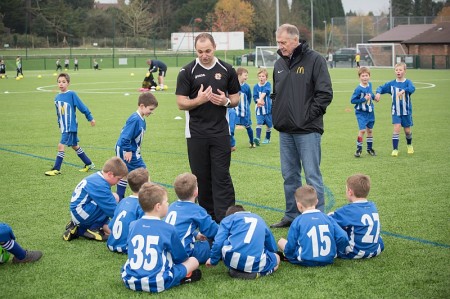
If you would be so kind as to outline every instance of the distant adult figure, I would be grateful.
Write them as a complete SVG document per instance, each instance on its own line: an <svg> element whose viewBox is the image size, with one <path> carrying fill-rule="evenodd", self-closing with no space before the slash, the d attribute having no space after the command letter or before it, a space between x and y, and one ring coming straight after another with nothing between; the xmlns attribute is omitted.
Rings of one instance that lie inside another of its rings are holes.
<svg viewBox="0 0 450 299"><path fill-rule="evenodd" d="M161 61L157 60L152 60L150 59L146 61L149 66L149 70L147 70L151 73L158 71L158 82L160 89L161 90L162 90L166 89L164 85L164 77L166 76L167 70L167 65Z"/></svg>
<svg viewBox="0 0 450 299"><path fill-rule="evenodd" d="M75 57L74 60L74 71L78 71L79 69L78 60L79 59Z"/></svg>
<svg viewBox="0 0 450 299"><path fill-rule="evenodd" d="M332 68L333 68L334 64L333 58L333 54L331 50L329 50L327 59L329 64L329 67Z"/></svg>
<svg viewBox="0 0 450 299"><path fill-rule="evenodd" d="M188 156L191 172L197 177L199 190L198 199L199 204L204 207L216 222L220 222L225 216L227 208L235 204L235 195L234 188L230 174L231 149L229 125L227 119L227 108L238 106L240 87L236 70L229 64L215 57L216 44L212 35L208 33L200 33L195 40L195 48L198 57L193 61L182 68L178 74L176 91L178 108L185 111L186 117L186 124L185 135L187 139Z"/></svg>
<svg viewBox="0 0 450 299"><path fill-rule="evenodd" d="M301 172L303 168L307 184L313 186L317 193L318 199L317 209L324 211L325 202L324 197L324 188L320 169L321 155L321 136L323 132L323 119L327 106L331 103L333 96L331 81L326 61L320 54L310 49L305 40L299 40L299 31L294 25L284 24L276 30L276 39L279 49L277 53L281 58L275 62L273 74L273 105L272 109L274 128L280 132L280 155L286 205L285 215L280 222L272 225L272 228L289 227L293 221L300 213L297 207L294 195L296 190L302 185Z"/></svg>

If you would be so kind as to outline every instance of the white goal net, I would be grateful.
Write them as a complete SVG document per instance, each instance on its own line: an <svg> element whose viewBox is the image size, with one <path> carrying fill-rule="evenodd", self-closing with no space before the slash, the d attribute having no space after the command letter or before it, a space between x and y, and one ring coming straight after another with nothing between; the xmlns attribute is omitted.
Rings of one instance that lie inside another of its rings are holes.
<svg viewBox="0 0 450 299"><path fill-rule="evenodd" d="M361 56L361 60L365 60L369 66L384 68L393 67L397 63L398 59L406 54L404 49L401 44L395 43L362 43L356 45L357 49Z"/></svg>
<svg viewBox="0 0 450 299"><path fill-rule="evenodd" d="M253 64L257 67L273 67L275 62L279 57L277 54L278 47L268 46L258 46L257 48L256 46L254 58L255 64Z"/></svg>

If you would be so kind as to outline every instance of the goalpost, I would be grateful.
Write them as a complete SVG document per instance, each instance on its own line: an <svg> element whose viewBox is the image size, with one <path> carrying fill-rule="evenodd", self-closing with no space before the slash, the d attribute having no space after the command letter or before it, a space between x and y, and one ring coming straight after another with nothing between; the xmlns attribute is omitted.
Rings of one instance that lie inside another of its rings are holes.
<svg viewBox="0 0 450 299"><path fill-rule="evenodd" d="M406 55L405 51L401 44L397 43L362 43L356 45L357 50L361 56L361 60L365 60L369 66L384 68L392 68L396 63L402 56Z"/></svg>
<svg viewBox="0 0 450 299"><path fill-rule="evenodd" d="M255 66L257 67L261 67L265 68L272 67L274 66L275 62L279 57L278 58L277 52L278 48L275 46L257 46L255 49L255 54L254 58Z"/></svg>

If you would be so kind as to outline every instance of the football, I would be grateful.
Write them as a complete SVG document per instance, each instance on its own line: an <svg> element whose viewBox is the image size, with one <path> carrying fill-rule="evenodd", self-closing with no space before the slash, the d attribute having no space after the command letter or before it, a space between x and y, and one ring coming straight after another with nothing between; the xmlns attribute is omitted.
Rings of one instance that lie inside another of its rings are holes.
<svg viewBox="0 0 450 299"><path fill-rule="evenodd" d="M167 90L168 88L168 86L166 85L164 85L164 90Z"/></svg>

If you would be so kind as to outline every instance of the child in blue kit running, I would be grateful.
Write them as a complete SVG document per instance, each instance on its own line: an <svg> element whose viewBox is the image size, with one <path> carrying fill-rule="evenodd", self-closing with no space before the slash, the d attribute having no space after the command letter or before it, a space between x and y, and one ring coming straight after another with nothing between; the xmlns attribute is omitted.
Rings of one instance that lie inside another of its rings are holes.
<svg viewBox="0 0 450 299"><path fill-rule="evenodd" d="M206 263L206 266L215 266L222 259L228 270L229 275L234 278L251 279L271 274L278 269L280 258L277 252L277 245L272 233L263 219L258 215L245 210L241 205L236 205L228 208L225 217L221 222L212 247L210 258Z"/></svg>
<svg viewBox="0 0 450 299"><path fill-rule="evenodd" d="M266 69L262 68L258 70L258 83L254 85L253 92L253 97L256 104L256 118L257 122L256 133L256 137L254 140L255 145L259 147L261 138L262 126L265 124L267 128L265 138L262 144L266 144L270 143L271 134L271 130L273 126L272 117L272 101L270 97L271 89L271 85L268 81L268 73Z"/></svg>
<svg viewBox="0 0 450 299"><path fill-rule="evenodd" d="M357 140L357 148L354 157L361 157L363 140L364 135L367 131L366 143L367 141L367 151L369 155L374 156L376 155L375 151L373 148L373 129L375 121L374 107L373 103L374 95L372 91L372 84L370 81L370 70L366 67L360 67L358 70L358 74L360 83L353 92L351 99L351 103L354 104L355 112L359 130Z"/></svg>
<svg viewBox="0 0 450 299"><path fill-rule="evenodd" d="M79 141L77 133L78 129L78 124L76 114L77 109L86 116L86 119L90 122L91 126L95 126L95 120L87 106L85 105L74 91L68 90L70 83L70 76L64 72L58 75L57 81L60 92L55 98L54 102L55 102L58 124L62 135L58 147L58 153L53 168L49 171L45 172L45 175L50 176L60 175L61 173L60 169L65 155L65 146L70 146L74 150L86 166L79 171L86 172L96 167L78 144Z"/></svg>
<svg viewBox="0 0 450 299"><path fill-rule="evenodd" d="M146 131L146 124L145 117L149 117L158 106L158 102L153 94L149 92L140 93L138 100L138 109L127 120L121 132L118 140L116 144L116 155L122 159L126 163L129 172L138 168L147 168L145 163L141 155L141 148L145 131ZM127 181L125 177L117 184L117 193L120 199L124 197L127 185Z"/></svg>
<svg viewBox="0 0 450 299"><path fill-rule="evenodd" d="M218 225L207 212L204 208L195 203L198 195L197 177L190 173L183 173L176 177L174 184L175 193L177 194L178 200L170 205L168 213L165 219L166 222L174 226L182 243L188 255L197 258L200 264L204 264L210 256L210 243L214 238L218 229Z"/></svg>
<svg viewBox="0 0 450 299"><path fill-rule="evenodd" d="M90 175L82 180L75 188L71 196L70 207L71 219L67 225L62 238L66 241L70 241L81 236L90 239L100 241L106 241L110 233L108 225L110 217L113 217L119 199L117 195L111 192L111 187L128 174L127 168L124 162L118 157L113 157L105 162L102 170Z"/></svg>
<svg viewBox="0 0 450 299"><path fill-rule="evenodd" d="M387 93L391 94L392 100L391 108L392 114L393 133L392 138L393 151L390 156L397 157L399 152L398 150L399 134L402 126L406 135L407 149L407 154L413 154L414 150L412 144L412 136L411 127L413 126L412 111L412 105L411 96L415 91L415 87L411 80L405 78L406 70L406 64L402 62L395 65L395 69L396 79L388 82L383 85L378 87L376 90L375 100L379 102L381 94Z"/></svg>
<svg viewBox="0 0 450 299"><path fill-rule="evenodd" d="M141 186L145 183L149 181L149 174L147 169L143 168L137 168L129 173L127 177L130 188L133 194L121 200L115 210L114 215L109 224L110 234L107 241L107 245L108 249L114 252L127 253L127 240L130 223L142 217L145 214L139 204L138 197L138 193Z"/></svg>
<svg viewBox="0 0 450 299"><path fill-rule="evenodd" d="M122 269L121 274L122 279L126 287L132 290L139 291L144 291L154 293L163 291L181 284L193 282L197 281L201 279L201 272L198 268L199 264L195 257L188 257L175 229L176 228L160 219L167 215L168 207L168 198L166 189L158 185L147 182L143 184L138 194L139 202L145 213L143 217L131 223L128 238L128 258Z"/></svg>
<svg viewBox="0 0 450 299"><path fill-rule="evenodd" d="M362 174L357 174L347 178L346 191L346 196L350 204L344 206L329 214L347 233L350 243L344 252L338 252L338 257L346 259L357 259L374 257L380 254L384 249L384 244L380 234L381 228L379 215L375 203L367 200L370 189L370 178Z"/></svg>
<svg viewBox="0 0 450 299"><path fill-rule="evenodd" d="M304 185L296 190L295 194L298 210L302 213L294 219L289 229L287 239L282 238L278 241L278 245L287 260L291 263L306 266L325 266L333 263L335 257L338 252L344 252L346 247L349 245L349 240L345 231L330 217L315 208L318 202L317 194L314 188L308 185Z"/></svg>
<svg viewBox="0 0 450 299"><path fill-rule="evenodd" d="M250 104L251 106L252 96L251 89L248 83L246 83L248 76L248 70L244 68L240 67L237 70L238 78L241 88L239 95L240 95L240 99L239 104L234 108L230 108L236 110L236 116L235 125L239 125L244 126L247 132L250 144L250 148L255 148L254 139L254 135L252 127L251 115Z"/></svg>

